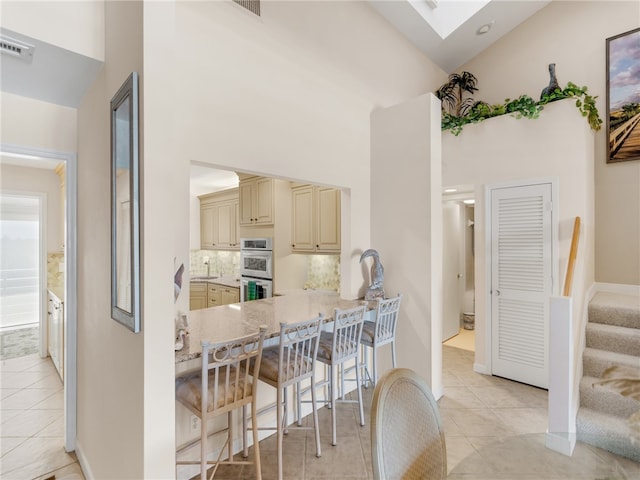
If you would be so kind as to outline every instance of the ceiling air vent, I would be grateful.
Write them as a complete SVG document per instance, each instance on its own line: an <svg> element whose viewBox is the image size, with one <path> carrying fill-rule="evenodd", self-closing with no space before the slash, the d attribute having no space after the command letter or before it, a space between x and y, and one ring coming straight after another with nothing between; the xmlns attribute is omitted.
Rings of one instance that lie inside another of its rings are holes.
<svg viewBox="0 0 640 480"><path fill-rule="evenodd" d="M28 63L32 62L35 49L36 47L14 39L5 35L0 35L0 50L2 54L10 56Z"/></svg>
<svg viewBox="0 0 640 480"><path fill-rule="evenodd" d="M260 16L260 0L233 0L234 2L258 16Z"/></svg>

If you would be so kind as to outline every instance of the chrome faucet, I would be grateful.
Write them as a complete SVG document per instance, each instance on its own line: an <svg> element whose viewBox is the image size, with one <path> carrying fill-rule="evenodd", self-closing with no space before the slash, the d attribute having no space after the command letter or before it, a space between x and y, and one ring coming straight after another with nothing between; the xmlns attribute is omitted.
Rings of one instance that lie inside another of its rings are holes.
<svg viewBox="0 0 640 480"><path fill-rule="evenodd" d="M207 277L210 277L210 262L208 261L206 261L204 262L207 267Z"/></svg>

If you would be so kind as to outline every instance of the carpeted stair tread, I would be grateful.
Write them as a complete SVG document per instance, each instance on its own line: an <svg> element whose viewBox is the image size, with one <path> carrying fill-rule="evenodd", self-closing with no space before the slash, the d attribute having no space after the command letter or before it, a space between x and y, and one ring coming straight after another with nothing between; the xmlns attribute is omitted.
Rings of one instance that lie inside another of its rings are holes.
<svg viewBox="0 0 640 480"><path fill-rule="evenodd" d="M576 427L578 440L628 458L640 463L640 445L632 443L631 438L631 429L628 420L623 418L596 411L585 407L580 407L577 417L577 422Z"/></svg>
<svg viewBox="0 0 640 480"><path fill-rule="evenodd" d="M586 347L626 354L640 357L640 329L589 322L586 328Z"/></svg>
<svg viewBox="0 0 640 480"><path fill-rule="evenodd" d="M612 366L623 366L640 369L640 357L614 352L590 348L585 348L583 355L583 375L587 376L600 377L605 370Z"/></svg>
<svg viewBox="0 0 640 480"><path fill-rule="evenodd" d="M589 304L589 322L617 325L632 328L640 328L640 296L628 295L606 292L597 292Z"/></svg>
<svg viewBox="0 0 640 480"><path fill-rule="evenodd" d="M640 411L640 402L629 397L607 389L600 385L593 386L595 382L601 381L598 377L584 376L580 383L580 406L586 408L626 419L636 412Z"/></svg>

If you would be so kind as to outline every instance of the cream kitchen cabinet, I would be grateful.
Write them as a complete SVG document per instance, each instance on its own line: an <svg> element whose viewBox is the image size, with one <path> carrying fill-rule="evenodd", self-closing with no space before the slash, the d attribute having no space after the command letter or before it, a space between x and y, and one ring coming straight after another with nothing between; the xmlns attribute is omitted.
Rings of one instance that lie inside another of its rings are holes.
<svg viewBox="0 0 640 480"><path fill-rule="evenodd" d="M340 253L341 234L340 227L341 216L340 211L340 190L326 187L306 185L292 188L292 251L303 253Z"/></svg>
<svg viewBox="0 0 640 480"><path fill-rule="evenodd" d="M231 287L213 283L209 283L208 290L208 307L238 303L240 300L240 295L239 288Z"/></svg>
<svg viewBox="0 0 640 480"><path fill-rule="evenodd" d="M222 287L218 285L214 284L208 284L207 295L207 306L210 307L222 305Z"/></svg>
<svg viewBox="0 0 640 480"><path fill-rule="evenodd" d="M256 177L249 177L239 181L239 223L242 226L259 225L272 225L274 221L274 182L272 178Z"/></svg>
<svg viewBox="0 0 640 480"><path fill-rule="evenodd" d="M190 284L190 310L194 310L240 302L240 292L238 287L232 287L225 285L218 284L210 282L202 282L192 281Z"/></svg>
<svg viewBox="0 0 640 480"><path fill-rule="evenodd" d="M227 287L222 287L221 297L223 305L236 303L240 303L240 292L239 288Z"/></svg>
<svg viewBox="0 0 640 480"><path fill-rule="evenodd" d="M48 351L53 363L59 374L61 379L64 380L64 303L57 295L48 290L48 344Z"/></svg>
<svg viewBox="0 0 640 480"><path fill-rule="evenodd" d="M238 232L239 228L238 221L239 200L238 195L238 189L231 189L220 192L199 196L200 202L200 225L201 249L208 249L235 250L239 249Z"/></svg>
<svg viewBox="0 0 640 480"><path fill-rule="evenodd" d="M190 282L190 310L195 310L205 308L207 307L207 282Z"/></svg>

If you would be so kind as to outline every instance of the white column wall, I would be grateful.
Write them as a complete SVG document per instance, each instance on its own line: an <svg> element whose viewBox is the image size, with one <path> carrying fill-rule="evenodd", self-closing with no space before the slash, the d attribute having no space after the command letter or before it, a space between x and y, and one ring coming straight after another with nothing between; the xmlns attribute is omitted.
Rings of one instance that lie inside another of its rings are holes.
<svg viewBox="0 0 640 480"><path fill-rule="evenodd" d="M442 395L442 212L441 186L440 102L430 93L388 108L374 111L371 116L371 182L372 186L371 207L372 248L377 250L385 270L384 288L387 297L402 293L403 298L396 336L397 354L397 366L413 369L427 381L437 399ZM379 356L379 374L391 367L390 353L383 350Z"/></svg>
<svg viewBox="0 0 640 480"><path fill-rule="evenodd" d="M152 364L145 364L146 335L152 337L159 325L155 318L148 317L145 312L147 297L143 298L142 333L134 334L111 318L110 297L111 288L110 195L110 100L133 70L141 74L141 100L140 111L144 113L144 73L142 69L142 2L107 2L104 13L106 24L106 62L78 109L78 271L77 428L76 452L86 478L111 479L152 478L145 475L145 438L146 407L159 400L145 390L145 380L156 374ZM158 425L170 426L170 410L157 418ZM173 355L159 344L155 354ZM149 275L143 266L143 292L145 288L144 281ZM141 152L142 171L145 176L144 152ZM142 192L142 205L146 201ZM141 121L141 132L145 124Z"/></svg>

